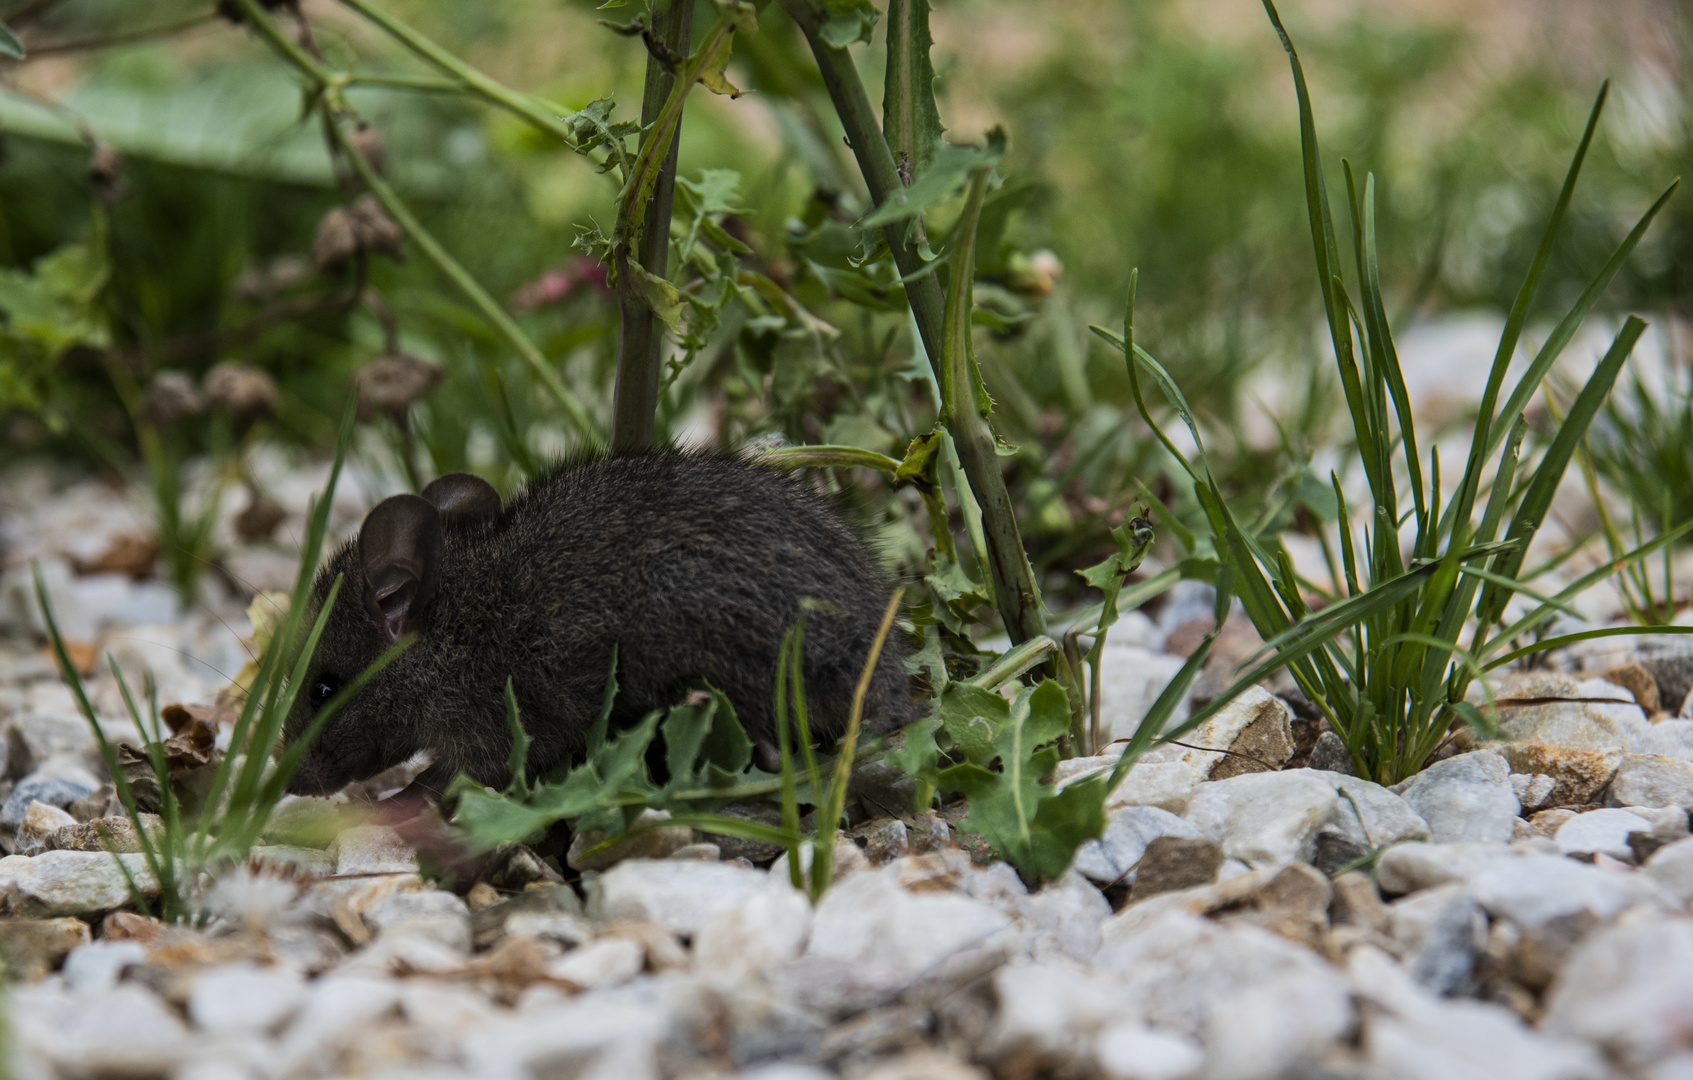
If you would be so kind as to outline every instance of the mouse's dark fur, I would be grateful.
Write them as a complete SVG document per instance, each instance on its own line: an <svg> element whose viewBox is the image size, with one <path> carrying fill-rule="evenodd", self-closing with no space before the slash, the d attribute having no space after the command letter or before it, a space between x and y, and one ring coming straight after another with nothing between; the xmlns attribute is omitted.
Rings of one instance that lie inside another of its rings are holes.
<svg viewBox="0 0 1693 1080"><path fill-rule="evenodd" d="M285 730L296 739L329 694L351 680L404 632L417 640L332 717L289 784L296 793L326 793L429 750L434 762L418 783L438 793L459 772L494 787L507 783L511 739L502 692L509 676L532 744L527 765L531 777L578 758L601 706L614 643L618 648L616 724L679 701L688 680L700 677L727 694L751 739L774 743L774 673L783 633L799 618L803 597L826 603L806 616L804 676L810 723L818 740L831 740L845 730L853 692L890 594L864 543L826 501L783 473L720 455L658 450L649 454L565 463L502 507L491 486L467 474L448 474L417 496L393 496L371 511L357 540L336 551L317 576L309 615L315 618L337 573L344 583ZM913 718L897 631L885 644L864 704L867 726L882 731Z"/></svg>

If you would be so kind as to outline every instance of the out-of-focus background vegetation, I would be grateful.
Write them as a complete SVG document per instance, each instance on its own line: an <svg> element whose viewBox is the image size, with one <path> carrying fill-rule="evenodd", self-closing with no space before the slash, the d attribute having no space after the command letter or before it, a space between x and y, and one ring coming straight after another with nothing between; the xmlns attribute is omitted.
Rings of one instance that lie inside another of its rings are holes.
<svg viewBox="0 0 1693 1080"><path fill-rule="evenodd" d="M1343 417L1315 289L1294 102L1281 45L1253 0L943 0L933 16L942 121L960 142L1003 123L1012 147L984 219L978 290L979 353L1001 433L1020 446L1008 476L1037 568L1056 571L1095 562L1143 483L1182 511L1187 498L1131 411L1122 361L1085 330L1090 321L1119 326L1129 269L1141 268L1136 340L1155 350L1206 421L1229 489L1250 505L1304 477ZM342 201L318 124L302 118L300 84L274 51L201 1L13 0L1 15L29 45L29 59L0 63L0 458L44 453L122 472L139 460L135 427L121 388L235 359L272 374L281 393L258 436L326 448L353 374L390 347L373 306L341 302L349 283L312 265L318 222ZM1282 10L1310 71L1332 198L1344 200L1341 157L1378 176L1383 284L1424 414L1462 426L1467 380L1479 381L1600 82L1612 79L1611 104L1541 290L1549 308L1566 306L1669 177L1693 172L1693 116L1687 94L1693 14L1676 0L1380 2L1294 0ZM934 412L906 318L845 303L863 190L809 53L789 18L770 4L755 35L738 35L730 74L747 95L690 97L681 143L680 177L731 169L738 178L726 229L755 250L747 259L840 333L830 337L736 306L667 393L659 424L670 437L728 446L765 433L900 452ZM382 135L389 177L425 225L522 324L602 421L609 413L617 314L600 269L572 245L579 226L615 218L615 180L508 116L456 95L369 85L346 95ZM400 350L445 364L445 380L410 415L425 473L473 467L509 487L520 479L511 439L539 458L568 452L574 439L523 365L414 250L403 263L373 258L368 281L391 313ZM495 78L571 110L611 94L623 119L638 113L646 56L639 40L612 34L590 0L386 0L386 7ZM1601 302L1600 314L1643 311L1657 327L1635 362L1663 414L1655 447L1631 445L1639 410L1624 399L1599 441L1638 463L1660 452L1667 464L1635 470L1649 508L1693 457L1693 423L1683 423L1693 280L1693 199L1674 199ZM333 0L301 5L330 64L370 74L426 74L404 50ZM254 433L212 415L181 427L179 453L220 452ZM874 91L882 53L878 44L855 52ZM372 429L397 447L396 426Z"/></svg>

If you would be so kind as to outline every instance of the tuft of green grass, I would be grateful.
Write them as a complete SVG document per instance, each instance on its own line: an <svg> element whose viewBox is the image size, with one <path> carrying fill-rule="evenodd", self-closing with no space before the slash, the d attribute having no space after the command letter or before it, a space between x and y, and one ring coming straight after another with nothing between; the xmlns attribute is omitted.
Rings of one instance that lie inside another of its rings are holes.
<svg viewBox="0 0 1693 1080"><path fill-rule="evenodd" d="M338 445L325 491L311 504L305 545L289 608L264 652L232 732L231 747L215 771L197 814L190 813L172 787L155 687L148 681L144 712L114 658L110 665L130 716L145 740L145 754L161 797L160 828L144 829L136 795L90 702L84 682L68 656L39 567L35 568L35 587L59 670L95 737L125 812L133 824L147 870L159 893L158 916L166 922L200 921L205 916L198 903L205 879L243 861L258 840L304 754L328 720L365 682L403 650L404 642L394 646L321 708L302 737L284 750L281 745L284 721L306 677L310 660L343 583L338 576L314 625L306 626L305 615L327 528L329 510L352 430L355 408L349 404L342 420ZM127 864L114 853L137 908L152 915L153 909Z"/></svg>
<svg viewBox="0 0 1693 1080"><path fill-rule="evenodd" d="M1467 699L1477 679L1491 705L1484 674L1523 656L1591 637L1643 632L1635 626L1560 636L1512 647L1594 583L1662 546L1668 537L1637 547L1551 597L1536 594L1519 579L1525 557L1568 465L1646 324L1630 315L1531 471L1523 460L1524 410L1583 321L1676 188L1674 182L1642 216L1563 317L1501 405L1505 377L1599 121L1607 91L1600 91L1532 263L1511 308L1483 396L1467 462L1452 497L1444 503L1437 449L1424 461L1381 289L1373 174L1360 183L1345 162L1357 300L1348 289L1302 65L1273 3L1264 5L1289 57L1298 101L1307 208L1321 295L1370 503L1359 531L1337 475L1332 475L1340 562L1324 539L1336 593L1299 576L1277 538L1243 526L1214 477L1193 412L1163 366L1134 341L1133 283L1122 335L1092 328L1124 353L1137 407L1187 473L1206 514L1214 554L1195 557L1193 574L1218 576L1220 597L1235 588L1266 648L1228 691L1171 733L1143 723L1129 747L1136 755L1157 739L1178 738L1223 707L1236 693L1283 667L1340 734L1361 774L1388 785L1419 772L1455 725L1491 730L1490 716ZM1143 375L1153 379L1201 448L1192 461L1178 450L1147 410L1140 386ZM1506 621L1507 604L1523 596L1527 612ZM1311 594L1323 598L1321 611L1307 606ZM1402 547L1401 528L1412 532L1408 551Z"/></svg>

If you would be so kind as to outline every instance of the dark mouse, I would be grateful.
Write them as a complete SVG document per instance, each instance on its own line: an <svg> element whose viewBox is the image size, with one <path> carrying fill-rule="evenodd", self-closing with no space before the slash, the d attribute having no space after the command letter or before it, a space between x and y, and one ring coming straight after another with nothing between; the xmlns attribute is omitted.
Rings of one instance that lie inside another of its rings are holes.
<svg viewBox="0 0 1693 1080"><path fill-rule="evenodd" d="M297 739L318 709L405 633L416 640L333 715L293 776L290 792L324 794L428 751L434 760L417 784L439 794L459 772L496 788L507 782L511 739L503 693L509 677L531 742L527 771L534 777L579 758L601 707L615 645L619 688L612 722L625 725L684 698L691 680L702 679L727 694L750 738L767 748L775 743L773 687L780 643L809 598L804 644L804 686L813 736L826 744L845 730L855 687L889 598L889 588L865 544L829 502L787 474L718 454L661 450L639 455L566 462L503 505L493 487L471 474L447 474L416 495L391 496L370 511L357 538L331 555L314 582L308 622L316 617L337 574L344 582L285 728L288 740ZM866 696L864 715L870 730L887 730L914 718L904 668L905 649L896 631L886 642Z"/></svg>

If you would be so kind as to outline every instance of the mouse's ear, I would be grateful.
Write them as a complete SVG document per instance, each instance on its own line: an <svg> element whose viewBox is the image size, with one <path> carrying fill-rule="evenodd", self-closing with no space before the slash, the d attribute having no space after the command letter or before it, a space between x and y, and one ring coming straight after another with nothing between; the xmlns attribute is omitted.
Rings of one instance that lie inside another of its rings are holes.
<svg viewBox="0 0 1693 1080"><path fill-rule="evenodd" d="M481 477L465 472L453 472L442 475L422 489L421 496L435 507L443 517L459 520L491 521L498 517L502 509L501 499L494 487Z"/></svg>
<svg viewBox="0 0 1693 1080"><path fill-rule="evenodd" d="M438 586L443 547L440 512L426 499L405 493L381 501L367 516L359 533L358 547L365 578L365 603L392 642L407 632L421 632Z"/></svg>

